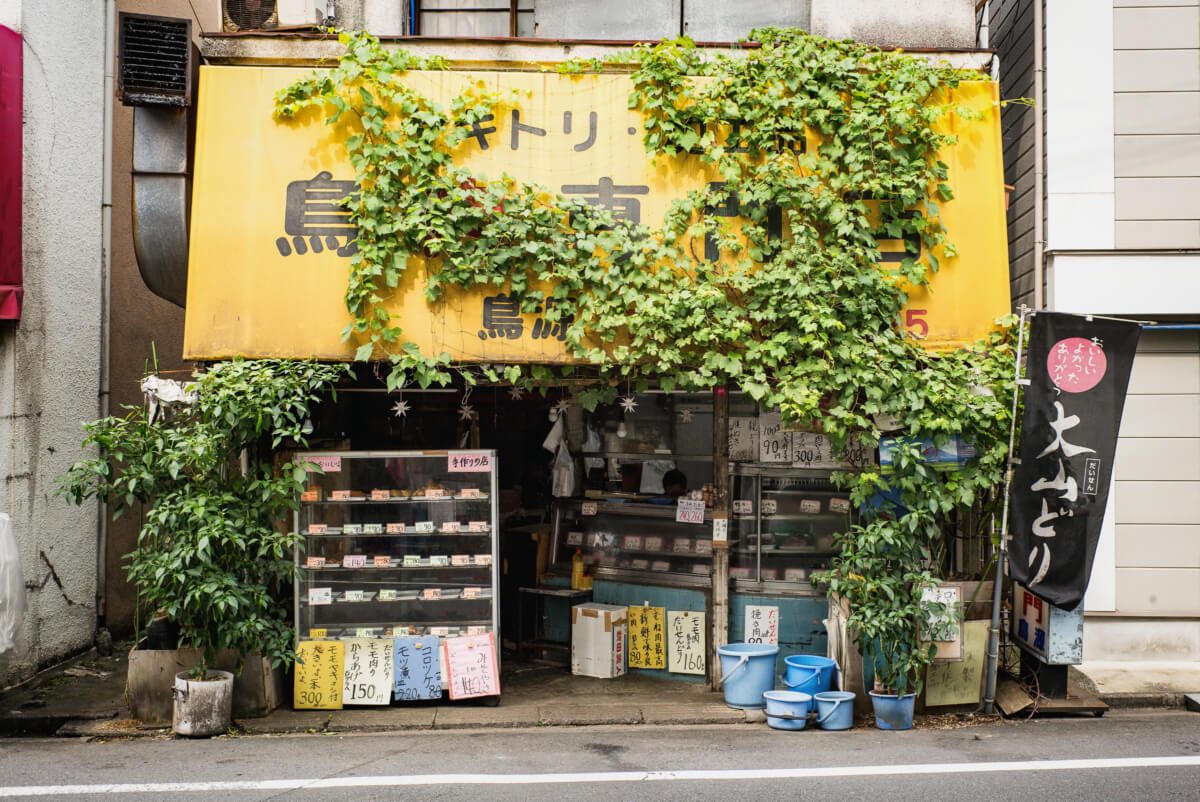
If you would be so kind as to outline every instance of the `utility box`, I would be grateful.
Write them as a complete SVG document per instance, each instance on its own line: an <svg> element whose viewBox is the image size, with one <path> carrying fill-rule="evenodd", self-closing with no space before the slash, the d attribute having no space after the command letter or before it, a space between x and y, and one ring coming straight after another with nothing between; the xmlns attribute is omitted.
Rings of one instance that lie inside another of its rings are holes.
<svg viewBox="0 0 1200 802"><path fill-rule="evenodd" d="M627 610L625 606L596 603L585 603L573 607L571 618L571 674L601 678L614 678L626 674L626 650Z"/></svg>

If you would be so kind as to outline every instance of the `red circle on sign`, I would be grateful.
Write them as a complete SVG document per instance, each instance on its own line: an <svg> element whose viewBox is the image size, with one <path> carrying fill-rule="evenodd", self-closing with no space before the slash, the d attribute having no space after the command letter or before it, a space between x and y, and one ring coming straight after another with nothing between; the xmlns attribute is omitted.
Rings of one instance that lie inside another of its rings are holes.
<svg viewBox="0 0 1200 802"><path fill-rule="evenodd" d="M1059 341L1052 346L1047 357L1046 366L1050 378L1057 387L1066 392L1077 393L1088 391L1098 384L1106 372L1107 361L1102 347L1094 341L1079 337L1071 337Z"/></svg>

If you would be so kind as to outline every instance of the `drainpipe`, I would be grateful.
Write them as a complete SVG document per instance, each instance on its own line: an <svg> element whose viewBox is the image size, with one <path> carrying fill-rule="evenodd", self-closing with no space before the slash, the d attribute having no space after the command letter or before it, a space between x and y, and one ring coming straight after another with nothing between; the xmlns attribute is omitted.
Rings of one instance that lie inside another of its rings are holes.
<svg viewBox="0 0 1200 802"><path fill-rule="evenodd" d="M1033 3L1034 65L1034 160L1035 197L1034 203L1034 310L1044 309L1044 282L1045 236L1043 195L1044 189L1044 115L1045 111L1044 74L1043 0L1037 0Z"/></svg>
<svg viewBox="0 0 1200 802"><path fill-rule="evenodd" d="M103 127L101 223L102 227L102 300L100 358L99 409L101 417L107 417L110 411L111 291L113 120L115 91L114 70L115 52L116 6L115 0L105 0L105 17ZM98 637L106 628L106 558L108 531L108 505L100 502L97 541L96 628Z"/></svg>

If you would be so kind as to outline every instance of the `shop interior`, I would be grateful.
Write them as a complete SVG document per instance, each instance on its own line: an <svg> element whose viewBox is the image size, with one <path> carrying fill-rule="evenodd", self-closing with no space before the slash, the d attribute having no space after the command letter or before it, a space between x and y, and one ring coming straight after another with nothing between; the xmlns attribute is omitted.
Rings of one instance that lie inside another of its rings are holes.
<svg viewBox="0 0 1200 802"><path fill-rule="evenodd" d="M570 672L571 606L584 602L657 607L694 617L693 653L709 654L712 608L713 394L634 392L588 413L558 389L544 395L491 386L386 393L382 388L348 387L322 405L308 443L315 452L368 452L323 479L325 496L362 497L361 505L301 504L299 532L320 532L307 538L306 559L363 571L338 572L327 607L308 607L298 586L295 618L302 637L378 637L427 634L449 636L494 631L504 678L532 668ZM830 485L827 472L798 470L788 463L762 464L755 405L735 395L728 406L734 427L730 487L730 640L748 639L746 606L770 603L779 611L777 638L797 651L824 650L824 598L808 583L810 573L829 564L833 533L849 522L849 504ZM631 673L702 684L711 678L702 657L639 663L629 654ZM433 528L399 539L371 508L371 497L386 490L415 521L395 525L396 533L427 524ZM447 474L445 451L495 451L494 473ZM443 452L430 459L371 457L371 452ZM681 498L703 507L689 523L676 520ZM481 530L494 519L493 543ZM393 567L397 573L370 572L371 567Z"/></svg>

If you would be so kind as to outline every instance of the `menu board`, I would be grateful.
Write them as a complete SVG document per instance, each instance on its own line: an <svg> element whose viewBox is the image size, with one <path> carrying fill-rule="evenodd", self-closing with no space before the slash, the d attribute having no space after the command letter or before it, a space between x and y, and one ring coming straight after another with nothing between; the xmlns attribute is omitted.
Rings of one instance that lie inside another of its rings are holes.
<svg viewBox="0 0 1200 802"><path fill-rule="evenodd" d="M388 705L391 700L393 680L393 645L391 639L366 638L355 638L345 641L345 661L343 691L345 703L360 705Z"/></svg>
<svg viewBox="0 0 1200 802"><path fill-rule="evenodd" d="M706 614L701 612L669 611L667 615L667 625L669 636L668 670L673 673L679 673L703 675L706 671L705 644L705 622Z"/></svg>
<svg viewBox="0 0 1200 802"><path fill-rule="evenodd" d="M318 709L335 710L342 709L344 641L301 641L297 648L294 679L294 709Z"/></svg>
<svg viewBox="0 0 1200 802"><path fill-rule="evenodd" d="M745 609L745 642L763 644L778 645L779 625L779 608L775 606L769 606L747 605Z"/></svg>
<svg viewBox="0 0 1200 802"><path fill-rule="evenodd" d="M775 463L789 463L792 457L791 448L791 433L783 430L781 417L779 413L763 414L759 419L758 459L762 462Z"/></svg>
<svg viewBox="0 0 1200 802"><path fill-rule="evenodd" d="M394 639L394 688L395 698L400 701L438 699L442 696L441 677L441 656L440 640L435 637L402 637Z"/></svg>
<svg viewBox="0 0 1200 802"><path fill-rule="evenodd" d="M729 419L728 440L730 461L736 462L743 461L751 462L757 460L759 451L758 436L758 418L753 416L733 416Z"/></svg>
<svg viewBox="0 0 1200 802"><path fill-rule="evenodd" d="M666 668L666 640L665 607L654 607L630 606L628 610L629 639L628 664L630 668Z"/></svg>
<svg viewBox="0 0 1200 802"><path fill-rule="evenodd" d="M458 699L500 695L499 678L493 633L445 639L446 670L450 699Z"/></svg>

